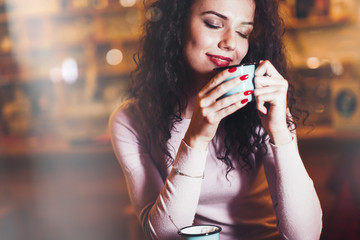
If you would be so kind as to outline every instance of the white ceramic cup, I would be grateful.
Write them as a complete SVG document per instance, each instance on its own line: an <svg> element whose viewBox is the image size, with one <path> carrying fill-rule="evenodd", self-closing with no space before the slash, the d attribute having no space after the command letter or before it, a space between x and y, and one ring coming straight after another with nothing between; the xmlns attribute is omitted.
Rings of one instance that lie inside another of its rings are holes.
<svg viewBox="0 0 360 240"><path fill-rule="evenodd" d="M248 75L248 78L242 82L243 83L239 85L226 93L225 93L223 97L229 96L236 93L250 91L254 91L255 87L254 85L254 81L256 65L255 63L251 63L247 64L243 64L221 68L214 69L219 72L228 69L236 67L236 71L234 72L230 78L225 79L225 81L227 81L234 78L239 77L246 75ZM254 99L253 94L250 94L248 98L249 102L253 101Z"/></svg>
<svg viewBox="0 0 360 240"><path fill-rule="evenodd" d="M219 240L220 238L220 232L222 229L221 227L213 225L194 225L196 226L191 226L185 227L179 230L178 233L181 237L181 240Z"/></svg>

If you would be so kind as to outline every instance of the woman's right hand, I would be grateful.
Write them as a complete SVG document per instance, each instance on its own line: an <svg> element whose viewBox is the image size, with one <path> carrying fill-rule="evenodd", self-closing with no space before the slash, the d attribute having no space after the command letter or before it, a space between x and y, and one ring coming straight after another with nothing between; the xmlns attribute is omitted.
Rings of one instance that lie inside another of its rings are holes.
<svg viewBox="0 0 360 240"><path fill-rule="evenodd" d="M219 124L222 119L245 106L248 102L248 96L252 93L246 92L247 96L243 92L237 93L223 98L219 98L227 92L239 85L248 77L246 76L239 76L225 82L223 81L231 76L234 69L230 68L221 72L213 77L208 84L201 89L197 96L197 100L194 109L189 127L185 135L184 140L191 148L203 150L207 148L208 143L212 140L216 133Z"/></svg>

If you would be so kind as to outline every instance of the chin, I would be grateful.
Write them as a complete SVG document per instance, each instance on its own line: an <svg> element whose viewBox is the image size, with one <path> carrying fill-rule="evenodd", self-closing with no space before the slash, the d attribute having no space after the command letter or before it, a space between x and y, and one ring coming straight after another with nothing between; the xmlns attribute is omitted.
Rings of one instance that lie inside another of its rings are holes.
<svg viewBox="0 0 360 240"><path fill-rule="evenodd" d="M197 70L195 69L193 70L195 74L199 75L208 76L210 75L211 76L215 75L216 73L214 70L215 67L210 67L212 68Z"/></svg>
<svg viewBox="0 0 360 240"><path fill-rule="evenodd" d="M216 71L213 70L218 67L210 62L200 66L197 66L189 64L189 69L191 74L197 77L201 77L202 78L206 77L210 79L211 78L215 75L216 75Z"/></svg>

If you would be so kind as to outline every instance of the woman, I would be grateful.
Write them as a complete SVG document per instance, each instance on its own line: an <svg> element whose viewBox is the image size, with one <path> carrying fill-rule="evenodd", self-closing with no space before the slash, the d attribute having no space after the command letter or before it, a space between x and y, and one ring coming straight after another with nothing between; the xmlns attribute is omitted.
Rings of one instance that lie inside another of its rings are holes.
<svg viewBox="0 0 360 240"><path fill-rule="evenodd" d="M159 21L150 20L145 26L146 33L138 60L138 66L131 90L133 98L125 103L114 112L110 120L110 126L114 150L124 172L131 201L148 239L176 239L179 228L195 224L214 224L222 227L221 239L285 239L318 239L322 228L322 212L313 184L306 171L299 155L294 130L294 102L285 79L285 60L281 39L281 22L278 15L276 1L262 0L157 0L152 7L162 13ZM233 74L232 68L217 73L212 69L237 64L241 62L259 62L255 75L255 102L248 102L249 95L242 93L234 94L228 97L221 97L228 91L241 83L248 76L242 76L223 82Z"/></svg>

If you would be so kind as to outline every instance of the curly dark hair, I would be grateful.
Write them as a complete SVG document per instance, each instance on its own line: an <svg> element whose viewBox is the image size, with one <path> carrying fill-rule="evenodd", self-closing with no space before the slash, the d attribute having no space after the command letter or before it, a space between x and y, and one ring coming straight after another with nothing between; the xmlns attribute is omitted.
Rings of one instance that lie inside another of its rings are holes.
<svg viewBox="0 0 360 240"><path fill-rule="evenodd" d="M130 93L132 97L136 99L143 116L145 134L160 147L162 151L167 157L169 166L173 161L167 143L171 136L171 131L175 123L182 120L182 113L187 106L187 96L184 85L183 78L186 67L183 52L184 23L192 5L197 0L157 0L148 9L155 17L148 20L144 25L144 36L141 42L141 48L134 58L138 68L133 72ZM287 66L282 39L284 32L283 23L278 13L278 0L254 0L256 5L253 31L249 37L249 50L242 62L258 62L265 59L269 60L286 79L286 70ZM235 168L229 156L236 149L242 160L241 167L252 166L249 155L256 152L266 153L267 149L266 144L267 133L263 129L254 103L249 103L246 107L227 117L220 123L226 133L225 142L225 149L217 157L228 165L228 172ZM288 106L294 118L288 120L288 125L292 130L296 128L295 103L293 88L290 84L288 94Z"/></svg>

